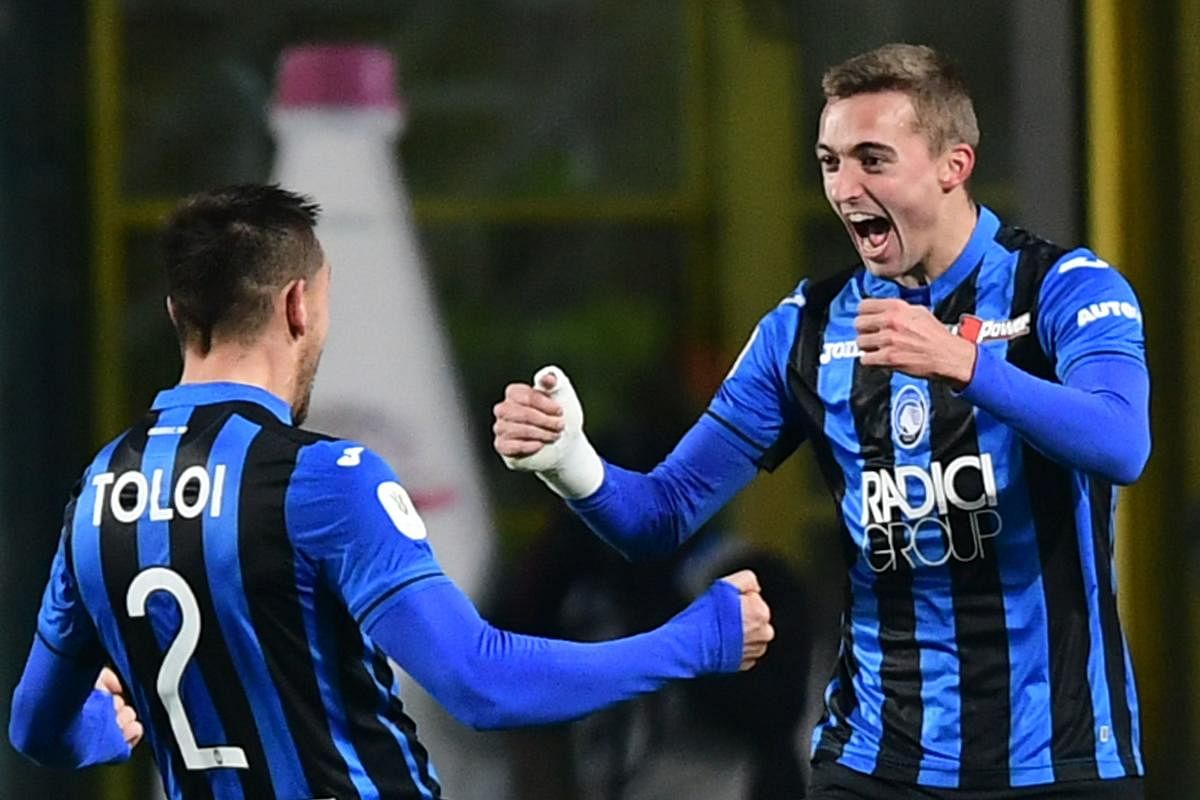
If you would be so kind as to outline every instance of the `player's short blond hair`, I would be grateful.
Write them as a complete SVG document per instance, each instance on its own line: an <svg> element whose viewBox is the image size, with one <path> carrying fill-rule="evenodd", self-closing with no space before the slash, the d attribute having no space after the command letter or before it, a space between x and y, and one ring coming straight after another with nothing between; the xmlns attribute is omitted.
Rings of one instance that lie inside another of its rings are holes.
<svg viewBox="0 0 1200 800"><path fill-rule="evenodd" d="M855 56L826 70L822 79L822 89L827 102L863 94L890 91L904 92L911 99L916 114L918 128L928 139L932 153L939 154L955 144L965 143L974 148L978 146L980 134L974 107L966 86L954 65L946 58L928 46L893 43Z"/></svg>

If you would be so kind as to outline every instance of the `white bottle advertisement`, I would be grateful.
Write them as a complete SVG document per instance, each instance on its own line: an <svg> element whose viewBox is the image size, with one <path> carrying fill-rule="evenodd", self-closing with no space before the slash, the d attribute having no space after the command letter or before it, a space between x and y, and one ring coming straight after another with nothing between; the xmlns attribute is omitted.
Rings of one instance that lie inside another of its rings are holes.
<svg viewBox="0 0 1200 800"><path fill-rule="evenodd" d="M410 203L395 156L395 143L405 124L404 109L397 94L394 61L390 52L377 46L309 45L287 49L281 57L271 118L277 148L273 181L314 198L323 208L317 232L332 268L332 325L318 373L307 428L362 442L380 454L395 470L425 522L431 544L447 575L478 601L494 558L495 536L476 453L472 450L463 394L416 236ZM458 798L497 798L497 775L487 767L479 736L456 724L413 681L404 680L404 701L442 778L445 794Z"/></svg>

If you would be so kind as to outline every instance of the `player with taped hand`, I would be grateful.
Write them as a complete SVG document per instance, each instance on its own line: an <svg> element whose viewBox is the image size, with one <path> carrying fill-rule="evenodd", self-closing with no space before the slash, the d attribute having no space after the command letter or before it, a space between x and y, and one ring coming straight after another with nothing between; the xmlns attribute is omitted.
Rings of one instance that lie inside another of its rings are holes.
<svg viewBox="0 0 1200 800"><path fill-rule="evenodd" d="M826 197L862 260L822 280L800 282L758 325L703 415L659 465L645 475L601 460L582 434L573 389L561 373L542 372L532 384L512 384L495 410L495 448L512 468L538 471L599 536L630 559L670 553L762 470L772 470L805 441L810 442L844 530L848 582L838 662L826 695L826 712L815 733L810 800L920 796L946 800L1058 799L1139 800L1143 795L1137 691L1118 617L1113 562L1116 488L1138 479L1150 454L1149 387L1140 304L1119 271L1086 248L1065 249L1003 222L969 192L980 133L969 94L953 66L930 48L896 43L857 56L827 70L816 151Z"/></svg>

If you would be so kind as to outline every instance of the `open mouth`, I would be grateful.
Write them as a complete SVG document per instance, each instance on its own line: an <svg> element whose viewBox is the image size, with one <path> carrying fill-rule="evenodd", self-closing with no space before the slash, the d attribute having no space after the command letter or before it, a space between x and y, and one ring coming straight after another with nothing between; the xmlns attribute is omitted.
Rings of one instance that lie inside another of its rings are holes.
<svg viewBox="0 0 1200 800"><path fill-rule="evenodd" d="M886 217L859 212L854 212L846 216L847 221L856 236L860 251L865 258L870 258L880 256L886 247L893 229L892 223Z"/></svg>

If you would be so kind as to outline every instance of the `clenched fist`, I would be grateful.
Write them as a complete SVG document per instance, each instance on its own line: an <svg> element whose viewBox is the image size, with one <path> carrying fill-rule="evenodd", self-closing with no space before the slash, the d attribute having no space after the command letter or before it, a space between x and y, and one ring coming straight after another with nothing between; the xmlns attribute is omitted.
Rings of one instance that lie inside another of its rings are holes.
<svg viewBox="0 0 1200 800"><path fill-rule="evenodd" d="M562 370L548 365L537 372L531 384L515 383L507 386L504 400L494 406L494 448L511 470L533 472L561 497L576 499L589 496L599 488L604 476L603 463L583 432L583 410L570 380Z"/></svg>
<svg viewBox="0 0 1200 800"><path fill-rule="evenodd" d="M861 363L866 366L875 366L894 369L916 378L941 378L960 388L970 382L974 369L976 346L971 342L954 334L925 307L911 304L899 299L863 299L854 323L857 334L857 343L862 352Z"/></svg>
<svg viewBox="0 0 1200 800"><path fill-rule="evenodd" d="M117 723L127 744L132 748L138 744L144 735L143 725L138 721L137 714L134 708L126 703L123 694L123 688L117 675L109 667L103 667L96 681L95 688L112 696L114 711Z"/></svg>
<svg viewBox="0 0 1200 800"><path fill-rule="evenodd" d="M774 639L775 633L770 623L770 609L761 596L761 590L755 573L749 570L742 570L720 579L732 585L738 590L740 598L743 630L743 654L739 670L744 671L751 669L765 653L769 642Z"/></svg>

